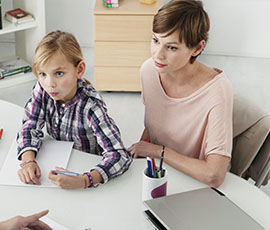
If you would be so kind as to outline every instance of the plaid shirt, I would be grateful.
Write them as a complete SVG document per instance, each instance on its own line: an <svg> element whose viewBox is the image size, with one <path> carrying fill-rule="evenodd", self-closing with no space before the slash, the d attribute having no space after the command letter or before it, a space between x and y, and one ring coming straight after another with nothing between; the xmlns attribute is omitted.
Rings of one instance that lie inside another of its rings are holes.
<svg viewBox="0 0 270 230"><path fill-rule="evenodd" d="M83 80L79 79L77 92L72 101L63 104L57 109L57 102L51 98L37 82L32 91L32 96L26 104L23 120L23 125L21 131L17 134L18 152L19 160L24 151L31 150L38 152L41 146L41 139L43 135L42 129L46 122L47 133L57 140L68 141L74 141L74 148L86 152L104 156L98 165L91 169L97 169L103 178L104 183L113 178L125 172L128 168L132 160L129 153L124 146L121 139L120 132L115 123L108 115L106 106L102 98L93 87L89 85Z"/></svg>

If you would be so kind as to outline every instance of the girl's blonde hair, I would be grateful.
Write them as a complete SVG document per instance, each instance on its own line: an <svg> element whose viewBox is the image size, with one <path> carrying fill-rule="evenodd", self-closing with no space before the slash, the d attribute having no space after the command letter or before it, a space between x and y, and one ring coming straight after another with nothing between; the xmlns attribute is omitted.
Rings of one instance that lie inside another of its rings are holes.
<svg viewBox="0 0 270 230"><path fill-rule="evenodd" d="M153 25L153 33L165 33L165 37L169 36L176 31L179 31L179 40L181 43L183 40L188 48L195 48L203 39L206 43L208 39L208 32L210 28L210 23L208 15L203 8L203 5L201 1L193 0L172 0L159 9L158 13L154 16ZM195 57L191 57L190 64L194 62L198 55Z"/></svg>
<svg viewBox="0 0 270 230"><path fill-rule="evenodd" d="M47 60L53 56L56 52L60 51L67 59L69 61L76 67L80 62L83 58L82 52L79 44L76 39L72 34L58 30L57 31L51 32L46 35L39 43L36 48L34 57L33 59L32 68L35 75L38 76L38 70L40 66L44 65Z"/></svg>

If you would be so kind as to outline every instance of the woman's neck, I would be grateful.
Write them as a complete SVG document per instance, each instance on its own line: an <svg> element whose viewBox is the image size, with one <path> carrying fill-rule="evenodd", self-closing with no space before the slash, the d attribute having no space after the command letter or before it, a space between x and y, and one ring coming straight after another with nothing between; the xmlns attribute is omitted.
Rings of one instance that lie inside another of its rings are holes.
<svg viewBox="0 0 270 230"><path fill-rule="evenodd" d="M214 78L215 75L217 75L217 72L210 68L196 61L192 64L189 64L179 71L177 72L161 73L160 76L160 80L163 87L167 95L174 98L178 98L187 97L207 83L209 81Z"/></svg>

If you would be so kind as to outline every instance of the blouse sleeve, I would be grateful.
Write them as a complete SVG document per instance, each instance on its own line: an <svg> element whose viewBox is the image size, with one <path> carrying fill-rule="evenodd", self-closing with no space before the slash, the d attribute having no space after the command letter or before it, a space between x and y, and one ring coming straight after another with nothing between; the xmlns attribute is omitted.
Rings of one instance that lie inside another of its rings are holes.
<svg viewBox="0 0 270 230"><path fill-rule="evenodd" d="M232 145L232 113L233 101L232 90L230 85L226 86L220 89L220 94L218 97L217 102L212 108L209 112L208 117L208 121L206 131L205 152L205 156L208 156L210 154L217 154L226 156L231 157Z"/></svg>

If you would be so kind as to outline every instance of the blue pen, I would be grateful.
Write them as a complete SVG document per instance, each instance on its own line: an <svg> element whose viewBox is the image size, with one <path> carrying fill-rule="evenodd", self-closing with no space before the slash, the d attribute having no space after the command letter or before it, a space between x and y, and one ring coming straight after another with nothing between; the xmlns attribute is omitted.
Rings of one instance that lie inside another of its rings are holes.
<svg viewBox="0 0 270 230"><path fill-rule="evenodd" d="M148 156L147 158L148 170L148 176L150 177L154 177L152 175L152 171L151 160Z"/></svg>
<svg viewBox="0 0 270 230"><path fill-rule="evenodd" d="M79 173L71 172L61 171L53 170L54 175L55 174L59 174L71 176L79 176L80 174Z"/></svg>

